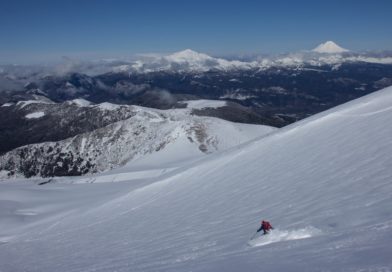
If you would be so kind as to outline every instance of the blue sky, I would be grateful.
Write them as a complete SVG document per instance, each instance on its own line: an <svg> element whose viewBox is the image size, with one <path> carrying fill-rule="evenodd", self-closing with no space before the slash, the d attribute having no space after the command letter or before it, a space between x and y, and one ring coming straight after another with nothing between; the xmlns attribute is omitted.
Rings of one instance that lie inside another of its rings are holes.
<svg viewBox="0 0 392 272"><path fill-rule="evenodd" d="M344 47L354 50L392 50L392 0L364 1L359 0L321 1L296 1L292 0L256 1L245 0L237 1L205 1L145 0L141 1L99 0L30 0L0 0L0 62L41 61L58 59L62 56L68 56L88 58L126 56L139 53L156 52L171 52L189 48L214 55L253 53L269 53L273 54L312 48L327 40L332 40Z"/></svg>

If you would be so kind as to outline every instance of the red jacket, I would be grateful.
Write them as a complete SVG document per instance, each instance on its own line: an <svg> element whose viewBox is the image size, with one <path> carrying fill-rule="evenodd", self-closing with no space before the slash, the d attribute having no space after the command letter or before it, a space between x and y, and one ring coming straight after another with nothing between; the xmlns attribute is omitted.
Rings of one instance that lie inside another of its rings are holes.
<svg viewBox="0 0 392 272"><path fill-rule="evenodd" d="M272 229L272 228L271 224L267 221L262 221L261 224L263 230L267 230L267 231L271 229Z"/></svg>

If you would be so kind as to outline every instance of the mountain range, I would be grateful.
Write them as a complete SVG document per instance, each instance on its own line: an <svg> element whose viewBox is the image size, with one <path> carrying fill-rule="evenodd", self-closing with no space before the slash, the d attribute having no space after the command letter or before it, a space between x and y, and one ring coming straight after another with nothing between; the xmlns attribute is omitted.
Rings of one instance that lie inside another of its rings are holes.
<svg viewBox="0 0 392 272"><path fill-rule="evenodd" d="M314 48L313 50L267 57L257 57L252 60L247 61L241 60L229 60L222 58L211 57L211 56L188 49L168 55L158 56L160 55L149 55L132 63L112 67L112 72L117 72L144 73L162 71L191 72L204 72L213 70L224 71L246 70L257 69L268 69L272 67L299 67L309 65L315 66L332 65L337 65L348 62L352 63L357 62L392 64L392 55L385 53L386 55L374 53L360 53L352 52L341 47L332 41L327 41Z"/></svg>
<svg viewBox="0 0 392 272"><path fill-rule="evenodd" d="M234 145L234 141L225 147L215 145L224 137L207 125L217 118L236 123L229 134L237 135L241 123L262 125L270 127L282 127L346 102L392 85L392 59L388 53L356 53L343 48L329 40L312 50L270 58L254 58L248 61L219 58L189 50L166 55L148 55L133 61L108 60L91 63L80 63L62 70L58 67L2 65L0 72L0 167L5 177L23 176L27 177L77 175L106 171L124 165L138 157L148 155L177 140L191 143L197 154L219 151ZM215 101L220 106L188 108L189 101ZM181 137L172 135L170 130L181 131ZM198 133L204 137L192 137ZM152 122L154 126L143 125ZM241 140L248 141L249 136ZM220 127L217 120L215 126Z"/></svg>

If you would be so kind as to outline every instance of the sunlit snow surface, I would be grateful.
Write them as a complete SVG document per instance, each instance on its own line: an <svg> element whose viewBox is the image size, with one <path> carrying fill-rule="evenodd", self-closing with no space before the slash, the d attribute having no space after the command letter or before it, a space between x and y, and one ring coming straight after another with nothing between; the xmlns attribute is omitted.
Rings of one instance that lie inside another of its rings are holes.
<svg viewBox="0 0 392 272"><path fill-rule="evenodd" d="M276 229L265 235L258 233L252 237L248 243L251 246L255 247L262 246L283 241L296 240L300 239L304 239L319 235L321 234L321 231L315 228L311 227L301 228L303 229L291 230L278 230Z"/></svg>
<svg viewBox="0 0 392 272"><path fill-rule="evenodd" d="M145 176L129 181L123 177L122 182L85 184L50 183L39 187L32 181L4 181L0 186L0 271L208 271L346 271L351 272L374 271L383 272L392 271L392 106L392 87L312 117L282 129L268 136L178 167L166 174ZM276 229L267 236L251 239L263 218L269 220Z"/></svg>

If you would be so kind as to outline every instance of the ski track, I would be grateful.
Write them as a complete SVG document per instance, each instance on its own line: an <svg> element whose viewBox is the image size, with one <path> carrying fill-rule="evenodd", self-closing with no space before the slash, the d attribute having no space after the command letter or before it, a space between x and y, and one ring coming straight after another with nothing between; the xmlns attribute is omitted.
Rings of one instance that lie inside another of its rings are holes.
<svg viewBox="0 0 392 272"><path fill-rule="evenodd" d="M270 232L269 234L265 235L260 235L259 233L259 236L255 238L250 240L248 243L250 246L255 247L267 245L273 243L274 243L293 240L304 239L319 235L321 234L321 231L315 228L310 227L296 230L280 230L276 229Z"/></svg>

